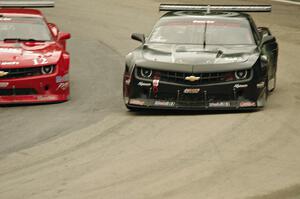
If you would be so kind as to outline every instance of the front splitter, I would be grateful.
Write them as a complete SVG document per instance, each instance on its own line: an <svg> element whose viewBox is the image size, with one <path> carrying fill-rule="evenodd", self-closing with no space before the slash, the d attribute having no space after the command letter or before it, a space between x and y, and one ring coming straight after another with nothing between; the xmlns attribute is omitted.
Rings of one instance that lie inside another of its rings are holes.
<svg viewBox="0 0 300 199"><path fill-rule="evenodd" d="M196 101L191 102L185 101L173 101L161 100L149 99L136 98L132 99L126 100L126 106L134 108L149 109L172 109L177 110L175 109L182 110L229 110L250 109L257 109L261 107L258 107L256 102L246 101L241 100L235 101L210 101L212 102Z"/></svg>

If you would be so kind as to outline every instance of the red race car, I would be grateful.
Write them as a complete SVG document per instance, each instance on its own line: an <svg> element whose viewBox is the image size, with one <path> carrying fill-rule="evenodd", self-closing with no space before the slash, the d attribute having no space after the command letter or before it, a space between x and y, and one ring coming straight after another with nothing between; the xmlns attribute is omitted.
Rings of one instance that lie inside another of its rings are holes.
<svg viewBox="0 0 300 199"><path fill-rule="evenodd" d="M60 32L56 25L48 22L40 11L35 9L27 9L31 8L54 7L54 2L50 1L0 1L0 104L17 104L36 103L59 102L67 101L70 95L69 70L70 58L69 54L66 50L66 40L71 38L70 33Z"/></svg>

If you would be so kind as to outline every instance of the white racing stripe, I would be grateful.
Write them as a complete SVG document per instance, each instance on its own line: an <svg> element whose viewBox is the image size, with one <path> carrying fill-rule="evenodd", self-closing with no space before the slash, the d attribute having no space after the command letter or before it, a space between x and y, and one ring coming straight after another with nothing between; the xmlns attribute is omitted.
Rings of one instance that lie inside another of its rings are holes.
<svg viewBox="0 0 300 199"><path fill-rule="evenodd" d="M298 2L287 0L271 0L274 1L286 3L297 5L300 5L300 2Z"/></svg>

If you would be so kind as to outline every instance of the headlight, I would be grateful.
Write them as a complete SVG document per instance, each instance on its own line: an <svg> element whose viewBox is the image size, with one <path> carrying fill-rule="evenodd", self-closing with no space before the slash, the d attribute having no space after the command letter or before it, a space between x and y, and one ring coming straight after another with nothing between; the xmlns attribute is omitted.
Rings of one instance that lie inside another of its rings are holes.
<svg viewBox="0 0 300 199"><path fill-rule="evenodd" d="M237 80L241 80L246 79L248 74L247 70L240 70L242 71L237 71L235 72L235 76Z"/></svg>
<svg viewBox="0 0 300 199"><path fill-rule="evenodd" d="M141 68L140 72L142 77L146 78L150 78L152 75L152 70L150 69Z"/></svg>
<svg viewBox="0 0 300 199"><path fill-rule="evenodd" d="M45 66L41 67L41 73L45 75L46 74L50 74L54 72L55 66L53 65L49 65L51 66Z"/></svg>

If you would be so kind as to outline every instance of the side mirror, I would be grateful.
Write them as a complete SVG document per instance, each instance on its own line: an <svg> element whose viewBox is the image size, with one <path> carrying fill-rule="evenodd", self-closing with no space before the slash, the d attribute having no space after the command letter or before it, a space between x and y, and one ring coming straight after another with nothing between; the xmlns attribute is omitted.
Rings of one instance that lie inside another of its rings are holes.
<svg viewBox="0 0 300 199"><path fill-rule="evenodd" d="M265 44L269 42L275 42L276 40L274 36L268 35L269 36L264 36L261 41L260 46L261 47Z"/></svg>
<svg viewBox="0 0 300 199"><path fill-rule="evenodd" d="M266 36L272 35L271 34L271 33L269 29L270 28L264 27L258 27L258 29L257 29L262 38Z"/></svg>
<svg viewBox="0 0 300 199"><path fill-rule="evenodd" d="M141 43L145 43L145 35L143 34L135 33L134 32L131 36L132 39L138 41L143 42Z"/></svg>
<svg viewBox="0 0 300 199"><path fill-rule="evenodd" d="M58 41L63 41L67 40L71 38L71 34L70 33L60 32L59 31L58 37Z"/></svg>
<svg viewBox="0 0 300 199"><path fill-rule="evenodd" d="M57 26L55 25L57 24L52 23L48 23L48 26L52 33L53 33L54 37L57 37L59 32L59 30Z"/></svg>

